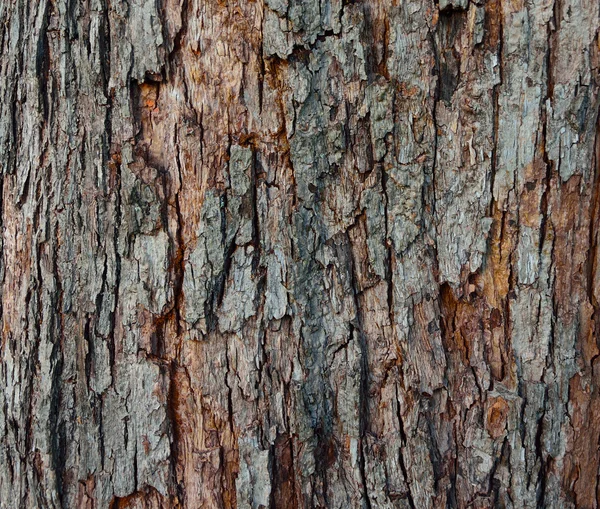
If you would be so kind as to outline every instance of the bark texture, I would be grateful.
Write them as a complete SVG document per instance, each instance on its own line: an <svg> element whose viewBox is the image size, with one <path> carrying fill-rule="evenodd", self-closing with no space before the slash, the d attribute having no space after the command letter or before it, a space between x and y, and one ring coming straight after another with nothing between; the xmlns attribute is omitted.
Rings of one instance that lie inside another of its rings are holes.
<svg viewBox="0 0 600 509"><path fill-rule="evenodd" d="M600 209L599 68L599 3L594 0L0 0L0 162L1 178L0 508L465 508L598 508L600 417L600 269L598 262Z"/></svg>

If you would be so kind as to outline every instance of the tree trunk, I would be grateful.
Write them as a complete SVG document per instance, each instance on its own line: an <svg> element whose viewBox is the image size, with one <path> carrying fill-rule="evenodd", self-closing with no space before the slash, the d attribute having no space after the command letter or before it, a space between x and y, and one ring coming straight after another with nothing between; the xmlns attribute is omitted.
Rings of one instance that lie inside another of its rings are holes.
<svg viewBox="0 0 600 509"><path fill-rule="evenodd" d="M0 5L0 141L2 252L0 381L0 508L477 508L598 508L600 469L600 269L598 262L600 210L599 65L599 3L592 0L404 0L1 0Z"/></svg>

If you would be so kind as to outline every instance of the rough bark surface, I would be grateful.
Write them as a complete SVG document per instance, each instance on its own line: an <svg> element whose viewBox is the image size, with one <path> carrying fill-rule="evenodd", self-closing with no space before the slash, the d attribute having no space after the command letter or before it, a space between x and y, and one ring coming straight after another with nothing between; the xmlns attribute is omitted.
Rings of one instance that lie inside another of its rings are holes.
<svg viewBox="0 0 600 509"><path fill-rule="evenodd" d="M600 450L600 260L599 3L593 0L82 0L1 0L0 9L0 162L1 178L0 508L287 508L598 507Z"/></svg>

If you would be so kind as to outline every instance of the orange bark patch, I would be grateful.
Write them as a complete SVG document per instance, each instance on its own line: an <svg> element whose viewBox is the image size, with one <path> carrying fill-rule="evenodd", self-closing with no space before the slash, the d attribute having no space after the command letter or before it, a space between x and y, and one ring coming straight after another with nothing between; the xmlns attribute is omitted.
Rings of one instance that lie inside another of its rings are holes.
<svg viewBox="0 0 600 509"><path fill-rule="evenodd" d="M502 397L490 398L491 404L487 410L486 427L491 437L495 439L501 436L505 432L507 418L509 410L509 405Z"/></svg>
<svg viewBox="0 0 600 509"><path fill-rule="evenodd" d="M174 509L182 507L176 497L172 499L163 496L156 489L149 487L125 497L114 497L109 506L110 509L158 509L168 507Z"/></svg>

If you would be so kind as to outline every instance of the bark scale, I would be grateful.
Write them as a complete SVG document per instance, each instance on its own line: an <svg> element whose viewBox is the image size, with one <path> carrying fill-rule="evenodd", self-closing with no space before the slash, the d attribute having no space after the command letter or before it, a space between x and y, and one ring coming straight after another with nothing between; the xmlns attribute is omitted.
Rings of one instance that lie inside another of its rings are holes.
<svg viewBox="0 0 600 509"><path fill-rule="evenodd" d="M243 0L227 2L215 0L6 0L0 3L0 160L1 180L0 507L5 508L214 508L261 508L598 507L600 434L598 225L600 213L598 114L599 4L590 0L406 0Z"/></svg>

